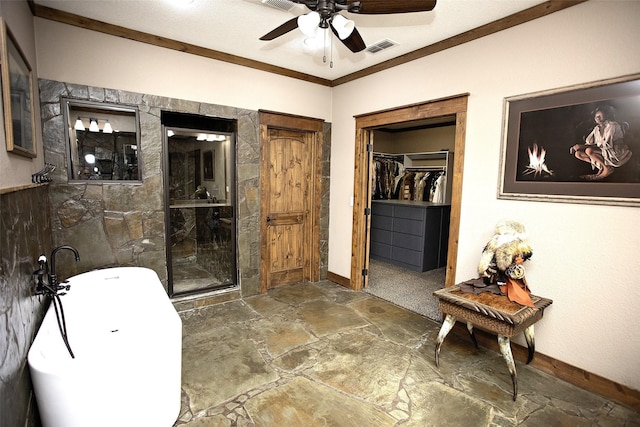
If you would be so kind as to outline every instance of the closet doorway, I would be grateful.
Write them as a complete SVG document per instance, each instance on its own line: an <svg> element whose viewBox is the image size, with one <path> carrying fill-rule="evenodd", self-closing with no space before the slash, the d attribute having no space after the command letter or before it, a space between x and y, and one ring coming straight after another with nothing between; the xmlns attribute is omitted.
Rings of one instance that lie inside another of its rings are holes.
<svg viewBox="0 0 640 427"><path fill-rule="evenodd" d="M372 228L372 200L375 190L373 186L374 165L373 156L376 149L375 145L376 133L385 128L402 130L415 126L449 124L454 127L453 150L448 151L453 153L452 167L446 172L450 187L449 194L450 207L446 253L445 286L454 285L460 214L461 197L462 167L464 159L464 149L466 114L468 93L454 97L372 113L356 117L356 159L354 179L354 207L350 288L360 290L368 286L371 251L375 249L376 241L371 240Z"/></svg>
<svg viewBox="0 0 640 427"><path fill-rule="evenodd" d="M409 125L401 124L377 128L372 131L373 154L372 158L371 215L369 262L366 291L371 294L435 320L440 317L436 299L432 296L433 292L444 287L451 206L451 179L447 179L453 168L455 141L455 121L451 118L426 119Z"/></svg>

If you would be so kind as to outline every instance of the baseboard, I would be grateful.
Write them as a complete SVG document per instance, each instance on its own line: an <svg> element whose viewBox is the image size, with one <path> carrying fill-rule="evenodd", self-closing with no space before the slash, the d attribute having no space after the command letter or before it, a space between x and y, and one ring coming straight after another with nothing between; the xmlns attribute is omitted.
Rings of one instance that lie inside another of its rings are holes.
<svg viewBox="0 0 640 427"><path fill-rule="evenodd" d="M640 391L632 389L613 381L571 365L538 352L536 352L534 359L529 365L546 373L583 389L597 394L634 410L640 412ZM473 330L479 345L496 352L500 353L496 336L477 328ZM512 342L512 352L515 360L525 364L529 353L527 348ZM327 279L344 287L350 288L350 279L328 271ZM465 326L458 321L451 332L469 340L470 345L472 345L468 332Z"/></svg>
<svg viewBox="0 0 640 427"><path fill-rule="evenodd" d="M546 373L583 389L597 394L634 410L640 412L640 391L633 389L566 363L543 354L536 352L533 360L529 365ZM496 352L500 352L496 337L497 336L475 328L474 332L479 345ZM512 342L512 352L515 360L526 364L528 353L528 348ZM452 332L469 340L469 344L473 346L465 325L457 322Z"/></svg>
<svg viewBox="0 0 640 427"><path fill-rule="evenodd" d="M330 271L328 271L327 275L327 279L339 285L343 286L347 288L351 288L350 279L339 275Z"/></svg>

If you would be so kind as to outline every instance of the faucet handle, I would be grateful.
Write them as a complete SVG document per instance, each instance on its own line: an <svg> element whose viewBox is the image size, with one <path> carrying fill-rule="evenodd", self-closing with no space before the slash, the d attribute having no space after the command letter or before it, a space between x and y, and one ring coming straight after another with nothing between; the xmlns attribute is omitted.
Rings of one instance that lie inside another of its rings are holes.
<svg viewBox="0 0 640 427"><path fill-rule="evenodd" d="M36 295L44 294L45 292L46 283L44 281L45 276L48 274L46 262L46 258L42 261L43 255L38 260L39 268L32 273L33 280L35 285L36 289L35 291Z"/></svg>
<svg viewBox="0 0 640 427"><path fill-rule="evenodd" d="M65 280L59 283L58 287L59 290L64 290L69 291L70 289L69 281L67 280Z"/></svg>
<svg viewBox="0 0 640 427"><path fill-rule="evenodd" d="M39 268L35 271L33 272L33 276L37 277L41 281L42 277L48 273L48 269L47 260L46 256L42 255L40 255L38 259L38 264Z"/></svg>
<svg viewBox="0 0 640 427"><path fill-rule="evenodd" d="M38 263L41 269L46 269L47 265L47 259L45 255L41 254L38 259Z"/></svg>

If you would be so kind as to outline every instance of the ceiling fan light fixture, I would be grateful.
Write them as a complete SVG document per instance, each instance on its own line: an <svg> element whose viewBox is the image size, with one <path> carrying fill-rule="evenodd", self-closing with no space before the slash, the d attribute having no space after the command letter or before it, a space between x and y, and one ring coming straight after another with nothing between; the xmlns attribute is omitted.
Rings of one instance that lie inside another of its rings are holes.
<svg viewBox="0 0 640 427"><path fill-rule="evenodd" d="M313 11L305 15L302 15L297 18L298 27L303 33L309 37L313 36L321 20L320 15L318 12Z"/></svg>
<svg viewBox="0 0 640 427"><path fill-rule="evenodd" d="M333 16L331 23L332 27L336 30L338 36L342 41L349 37L352 33L355 27L355 23L351 20L350 20L339 14Z"/></svg>
<svg viewBox="0 0 640 427"><path fill-rule="evenodd" d="M305 37L303 44L305 48L309 50L314 52L323 48L324 46L326 36L325 31L316 31L315 35L311 37Z"/></svg>

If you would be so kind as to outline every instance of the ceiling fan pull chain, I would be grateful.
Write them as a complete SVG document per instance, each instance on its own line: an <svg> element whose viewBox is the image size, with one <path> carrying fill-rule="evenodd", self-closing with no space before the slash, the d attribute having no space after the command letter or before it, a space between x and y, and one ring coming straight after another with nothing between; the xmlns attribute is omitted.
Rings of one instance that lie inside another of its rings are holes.
<svg viewBox="0 0 640 427"><path fill-rule="evenodd" d="M330 68L333 68L333 37L332 39L330 32L329 34L330 52Z"/></svg>
<svg viewBox="0 0 640 427"><path fill-rule="evenodd" d="M327 62L326 57L326 43L327 35L326 37L327 32L323 30L323 63L325 63Z"/></svg>

